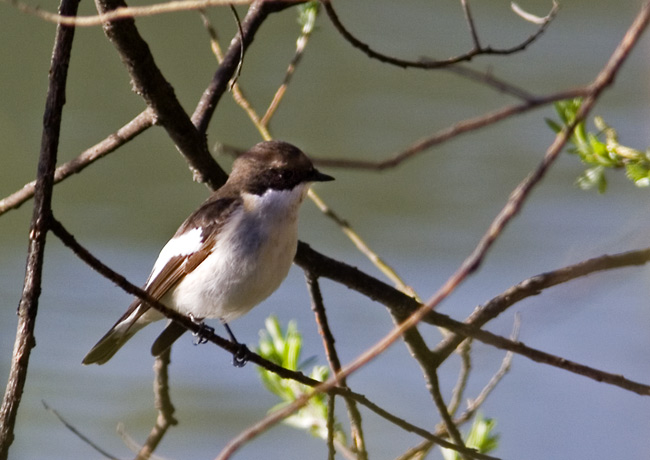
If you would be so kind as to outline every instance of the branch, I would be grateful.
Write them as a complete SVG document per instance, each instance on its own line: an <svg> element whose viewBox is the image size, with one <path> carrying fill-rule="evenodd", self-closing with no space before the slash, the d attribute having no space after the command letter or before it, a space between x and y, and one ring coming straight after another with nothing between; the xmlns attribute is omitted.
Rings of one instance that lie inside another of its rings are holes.
<svg viewBox="0 0 650 460"><path fill-rule="evenodd" d="M58 168L55 173L55 183L62 181L71 175L79 172L97 160L112 152L156 123L155 114L149 107L116 132L81 154L76 158ZM238 35L231 43L224 59L226 62L221 64L214 76L210 85L204 92L201 100L195 110L193 119L204 132L219 99L228 86L228 82L236 71L240 49ZM245 43L251 43L256 32L263 21L267 16L269 11L274 11L268 7L250 8L243 22L242 29ZM0 201L0 215L11 209L15 209L33 196L34 186L29 182L21 189ZM211 177L210 182L216 184L220 181L220 175L210 176L212 169L205 169L203 175Z"/></svg>
<svg viewBox="0 0 650 460"><path fill-rule="evenodd" d="M388 158L378 161L370 161L328 158L314 158L314 163L320 166L356 169L364 169L380 171L396 167L405 161L421 153L430 148L443 143L462 134L481 129L513 116L518 115L557 101L577 97L583 97L589 94L589 87L560 92L545 96L535 97L520 104L511 105L477 117L464 120L433 135L417 141L402 151Z"/></svg>
<svg viewBox="0 0 650 460"><path fill-rule="evenodd" d="M65 102L65 90L67 79L67 73L74 34L74 28L59 26L57 29L49 75L49 84L43 121L43 130L38 167L33 214L30 226L27 264L22 295L18 309L18 324L11 366L6 389L0 410L0 460L7 460L10 446L14 439L14 429L16 418L26 379L31 349L35 346L34 330L41 287L45 245L49 222L47 218L51 211L51 205L62 113ZM60 14L73 16L77 13L78 0L62 0L60 6Z"/></svg>
<svg viewBox="0 0 650 460"><path fill-rule="evenodd" d="M136 460L144 460L149 459L169 428L179 423L173 416L175 410L171 402L169 391L169 379L168 370L170 362L170 349L168 349L160 355L156 357L154 365L155 376L154 385L155 406L158 411L156 422L144 444L137 454Z"/></svg>
<svg viewBox="0 0 650 460"><path fill-rule="evenodd" d="M329 0L321 0L324 6L328 16L339 33L354 47L359 49L369 57L380 61L389 64L404 68L434 69L445 68L460 62L469 61L479 55L510 55L521 51L525 49L537 39L543 33L555 16L559 8L555 1L551 10L535 33L518 45L505 49L497 49L489 46L485 47L481 47L476 39L474 48L465 54L443 60L436 60L425 58L416 61L412 60L406 60L389 56L378 52L374 50L367 44L357 38L344 27ZM474 33L473 24L472 25L472 33Z"/></svg>
<svg viewBox="0 0 650 460"><path fill-rule="evenodd" d="M56 168L54 175L54 184L62 181L73 174L79 173L88 166L110 153L114 151L124 144L143 132L154 124L154 120L153 113L150 109L146 109L124 126L117 131L71 160ZM12 209L16 209L28 200L34 196L36 181L32 181L19 190L0 201L0 215Z"/></svg>
<svg viewBox="0 0 650 460"><path fill-rule="evenodd" d="M332 372L335 374L340 370L341 366L339 358L335 346L335 339L329 326L318 278L314 276L308 270L305 273L311 299L312 309L316 317L316 320L326 353L327 359ZM351 429L354 445L354 449L358 456L358 460L368 459L361 421L361 415L354 401L350 398L345 398ZM339 383L343 387L348 387L345 379L341 379ZM333 436L332 431L327 436ZM328 413L328 417L333 414Z"/></svg>
<svg viewBox="0 0 650 460"><path fill-rule="evenodd" d="M237 4L251 4L254 0L178 0L138 7L131 7L123 6L107 12L96 15L73 17L48 12L14 0L1 0L11 4L21 12L35 16L46 21L62 25L78 27L89 27L101 25L107 22L126 19L151 16L182 11L201 10L209 7L220 6L227 6ZM293 0L294 3L299 3L306 0ZM292 0L285 0L286 3Z"/></svg>
<svg viewBox="0 0 650 460"><path fill-rule="evenodd" d="M172 140L188 162L196 181L208 184L209 188L216 189L226 181L227 175L209 154L205 136L198 131L176 97L173 90L156 65L147 44L140 35L131 17L120 21L103 23L104 32L116 48L131 77L133 90L142 97L155 114L156 122L163 126ZM126 6L122 0L96 0L97 10L102 13Z"/></svg>
<svg viewBox="0 0 650 460"><path fill-rule="evenodd" d="M632 251L611 255L605 255L587 260L579 263L556 270L531 277L510 288L481 306L477 307L471 315L466 319L464 323L477 327L481 327L489 321L495 318L511 306L528 297L540 294L543 290L596 272L632 266L641 266L650 262L650 248L641 250ZM465 338L455 334L451 334L442 340L433 352L439 362L444 361L457 347Z"/></svg>

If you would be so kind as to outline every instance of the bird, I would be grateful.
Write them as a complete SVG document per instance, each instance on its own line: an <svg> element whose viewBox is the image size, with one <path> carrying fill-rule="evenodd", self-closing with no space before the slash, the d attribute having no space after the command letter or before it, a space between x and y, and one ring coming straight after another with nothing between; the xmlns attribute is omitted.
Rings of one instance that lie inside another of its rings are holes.
<svg viewBox="0 0 650 460"><path fill-rule="evenodd" d="M233 341L237 343L228 326L229 322L245 314L272 294L286 277L297 251L298 210L312 183L330 181L334 178L317 170L310 159L301 150L289 143L281 141L265 141L257 144L235 159L230 176L224 185L212 193L180 226L173 236L162 249L144 286L147 293L173 310L202 324L203 319L219 319L226 327ZM83 358L82 364L104 364L138 331L152 322L163 319L164 315L137 297L115 324ZM152 346L152 355L157 356L170 347L185 331L185 327L170 321Z"/></svg>

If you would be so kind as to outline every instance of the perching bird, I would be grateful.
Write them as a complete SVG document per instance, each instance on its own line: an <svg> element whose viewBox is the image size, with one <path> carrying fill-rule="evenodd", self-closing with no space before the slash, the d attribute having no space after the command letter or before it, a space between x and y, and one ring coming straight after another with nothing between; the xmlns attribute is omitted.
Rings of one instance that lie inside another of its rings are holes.
<svg viewBox="0 0 650 460"><path fill-rule="evenodd" d="M334 179L318 171L304 153L292 145L281 141L260 142L235 160L230 177L224 185L210 196L196 211L189 216L161 251L144 288L151 295L170 308L197 321L207 318L218 318L225 324L245 314L275 291L287 275L297 250L297 224L298 210L312 182L329 181ZM165 317L156 310L136 298L125 313L83 359L83 364L104 364L140 329L152 322ZM152 346L152 354L158 355L168 348L186 329L171 321Z"/></svg>

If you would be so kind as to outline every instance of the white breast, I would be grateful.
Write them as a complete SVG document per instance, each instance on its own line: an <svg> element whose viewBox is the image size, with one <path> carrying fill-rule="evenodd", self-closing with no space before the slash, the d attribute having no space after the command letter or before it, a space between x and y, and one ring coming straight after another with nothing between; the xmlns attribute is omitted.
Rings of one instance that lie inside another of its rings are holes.
<svg viewBox="0 0 650 460"><path fill-rule="evenodd" d="M229 321L243 315L274 292L287 275L297 249L297 218L298 208L308 188L305 183L289 191L270 190L261 195L244 194L244 206L232 214L228 223L221 227L214 250L193 272L189 274L163 299L180 312L186 314L190 313L199 318L218 318Z"/></svg>

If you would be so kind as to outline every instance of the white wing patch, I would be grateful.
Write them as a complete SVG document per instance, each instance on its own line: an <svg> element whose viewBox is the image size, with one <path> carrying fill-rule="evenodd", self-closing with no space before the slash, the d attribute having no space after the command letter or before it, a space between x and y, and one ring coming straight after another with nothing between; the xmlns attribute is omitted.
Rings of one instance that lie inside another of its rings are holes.
<svg viewBox="0 0 650 460"><path fill-rule="evenodd" d="M146 288L154 280L172 258L186 256L198 251L201 247L203 243L203 228L195 228L171 239L163 248L160 253L147 283Z"/></svg>

